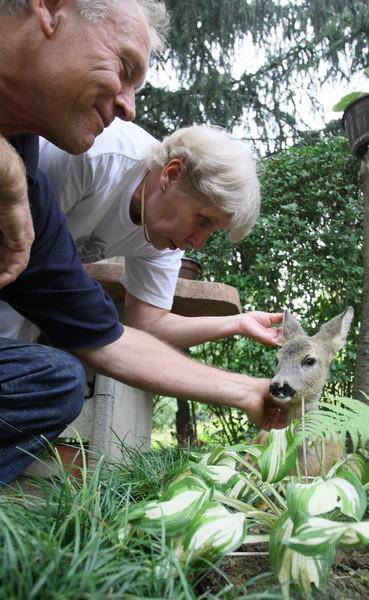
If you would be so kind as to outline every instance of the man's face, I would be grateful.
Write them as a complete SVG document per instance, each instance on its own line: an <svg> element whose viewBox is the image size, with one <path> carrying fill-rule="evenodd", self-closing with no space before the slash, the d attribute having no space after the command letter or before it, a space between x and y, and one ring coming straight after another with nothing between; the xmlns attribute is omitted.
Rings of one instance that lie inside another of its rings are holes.
<svg viewBox="0 0 369 600"><path fill-rule="evenodd" d="M45 73L45 83L44 100L40 100L42 134L62 148L73 154L81 153L91 147L95 139L116 116L126 120L132 120L135 115L135 91L143 85L148 65L150 50L149 34L146 22L134 0L128 0L115 5L107 19L100 23L91 24L76 13L73 3L65 1L55 16L56 27L48 42L48 56L43 60L48 66Z"/></svg>

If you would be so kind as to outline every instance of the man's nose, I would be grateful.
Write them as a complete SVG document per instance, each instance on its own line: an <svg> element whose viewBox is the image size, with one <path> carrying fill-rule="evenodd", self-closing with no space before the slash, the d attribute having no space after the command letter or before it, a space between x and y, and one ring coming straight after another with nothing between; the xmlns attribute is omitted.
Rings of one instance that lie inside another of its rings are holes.
<svg viewBox="0 0 369 600"><path fill-rule="evenodd" d="M135 97L134 90L130 88L126 89L122 89L116 97L115 101L116 111L116 116L126 121L132 121L135 117Z"/></svg>

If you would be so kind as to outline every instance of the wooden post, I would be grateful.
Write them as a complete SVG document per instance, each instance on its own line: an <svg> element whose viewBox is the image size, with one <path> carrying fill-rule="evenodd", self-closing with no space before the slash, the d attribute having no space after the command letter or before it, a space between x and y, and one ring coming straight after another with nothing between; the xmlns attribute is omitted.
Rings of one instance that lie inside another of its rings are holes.
<svg viewBox="0 0 369 600"><path fill-rule="evenodd" d="M363 292L361 310L361 323L358 341L357 356L355 370L353 392L353 396L369 404L369 400L366 399L362 392L369 396L369 149L361 159L361 166L359 174L359 183L363 193L364 197L363 240L363 265L364 269L363 284Z"/></svg>

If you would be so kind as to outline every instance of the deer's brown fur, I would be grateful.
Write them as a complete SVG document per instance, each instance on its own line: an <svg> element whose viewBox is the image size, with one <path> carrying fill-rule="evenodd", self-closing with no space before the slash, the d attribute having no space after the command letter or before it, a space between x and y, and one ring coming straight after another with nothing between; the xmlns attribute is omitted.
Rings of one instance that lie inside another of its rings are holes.
<svg viewBox="0 0 369 600"><path fill-rule="evenodd" d="M344 312L324 324L316 334L311 337L307 336L297 319L289 312L285 310L283 325L283 344L278 352L276 372L272 380L270 390L275 400L286 405L288 413L288 422L297 417L301 417L303 400L305 404L305 412L316 409L325 383L327 379L331 362L335 354L344 346L353 316L353 309L349 306ZM338 441L325 442L323 455L325 473L341 456L341 450ZM307 467L308 475L315 476L320 474L321 468L319 457L315 449L307 447ZM268 433L262 430L257 438L257 443L263 443ZM299 463L303 470L303 460L299 453Z"/></svg>

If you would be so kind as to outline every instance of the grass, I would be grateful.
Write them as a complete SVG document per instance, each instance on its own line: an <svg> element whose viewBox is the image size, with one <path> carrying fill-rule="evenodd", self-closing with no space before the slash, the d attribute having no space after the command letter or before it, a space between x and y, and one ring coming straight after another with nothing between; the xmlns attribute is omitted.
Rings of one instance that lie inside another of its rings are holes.
<svg viewBox="0 0 369 600"><path fill-rule="evenodd" d="M34 479L34 493L30 494L19 490L11 494L0 493L0 599L74 600L125 599L222 599L246 597L248 583L237 590L215 564L204 564L186 569L179 565L173 550L166 542L164 531L160 537L132 537L127 545L120 544L117 537L118 529L124 526L128 506L137 501L156 497L164 479L171 471L187 463L188 452L169 447L145 453L125 447L121 461L102 460L90 474L84 467L81 479L69 478L63 471L49 479ZM209 571L217 574L220 584L217 593L205 592L204 578ZM258 595L254 598L275 598L279 595ZM248 600L252 600L254 594L247 594Z"/></svg>

